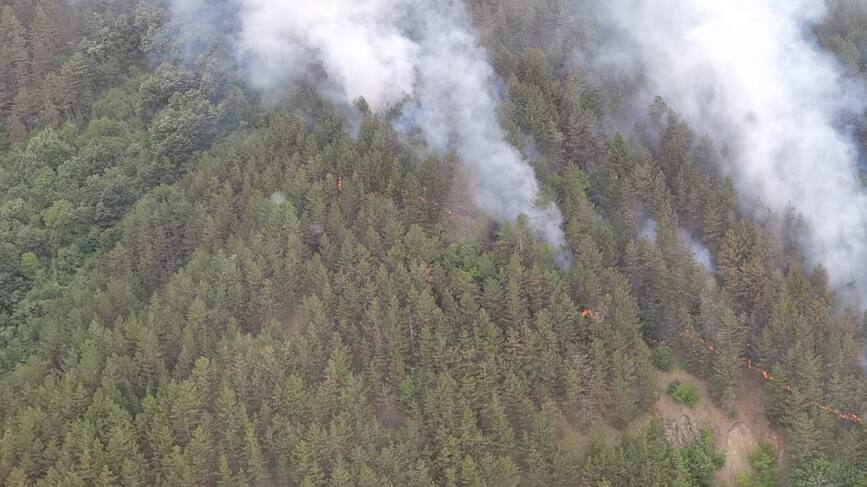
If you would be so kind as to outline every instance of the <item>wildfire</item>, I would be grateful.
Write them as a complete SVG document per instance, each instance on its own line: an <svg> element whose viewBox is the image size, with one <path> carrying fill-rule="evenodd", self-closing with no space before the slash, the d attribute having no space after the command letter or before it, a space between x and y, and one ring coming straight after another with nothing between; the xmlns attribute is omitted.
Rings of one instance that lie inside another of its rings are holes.
<svg viewBox="0 0 867 487"><path fill-rule="evenodd" d="M839 419L860 425L864 422L862 418L855 414L844 412L829 405L816 402L816 407L835 416ZM754 364L752 360L748 357L740 357L746 367L757 372L765 382L776 382L776 379L766 370ZM703 347L711 353L718 354L719 352L714 346L699 336L684 329L680 335L683 337L690 338L702 344ZM788 384L784 384L784 389L789 392L793 391L792 386Z"/></svg>
<svg viewBox="0 0 867 487"><path fill-rule="evenodd" d="M342 176L338 176L337 181L337 186L338 192L342 192L344 188L344 177Z"/></svg>
<svg viewBox="0 0 867 487"><path fill-rule="evenodd" d="M856 415L851 413L846 413L832 407L832 406L820 404L816 404L820 409L836 416L841 419L854 423L859 424L863 424L863 419Z"/></svg>
<svg viewBox="0 0 867 487"><path fill-rule="evenodd" d="M449 216L454 218L466 224L472 224L473 220L456 211L457 210L450 209L446 209L447 213Z"/></svg>
<svg viewBox="0 0 867 487"><path fill-rule="evenodd" d="M474 223L473 219L464 215L458 211L454 209L450 208L446 208L446 212L448 216L465 224L470 225ZM426 198L422 196L418 196L419 200L426 205L430 204Z"/></svg>
<svg viewBox="0 0 867 487"><path fill-rule="evenodd" d="M580 313L582 318L585 319L594 319L595 315L592 309L588 307L584 306L583 305L580 309Z"/></svg>
<svg viewBox="0 0 867 487"><path fill-rule="evenodd" d="M748 368L757 371L765 381L772 381L774 380L770 373L766 370L754 365L751 359L747 357L742 357L742 360Z"/></svg>

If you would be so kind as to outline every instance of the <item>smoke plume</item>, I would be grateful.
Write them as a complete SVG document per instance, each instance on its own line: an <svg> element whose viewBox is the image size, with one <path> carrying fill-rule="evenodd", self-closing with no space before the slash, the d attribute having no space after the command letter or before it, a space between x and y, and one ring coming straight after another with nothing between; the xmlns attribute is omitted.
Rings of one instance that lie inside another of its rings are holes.
<svg viewBox="0 0 867 487"><path fill-rule="evenodd" d="M688 231L681 229L680 236L681 240L695 261L696 262L709 271L714 272L715 268L712 255L709 249L691 235Z"/></svg>
<svg viewBox="0 0 867 487"><path fill-rule="evenodd" d="M473 175L476 202L480 209L494 217L512 220L525 213L534 231L558 249L565 241L561 228L562 218L557 207L536 205L539 187L532 168L508 142L497 118L499 100L495 91L496 77L472 29L463 0L234 0L229 10L237 17L238 32L233 43L253 85L266 89L282 87L289 83L307 81L317 86L324 96L335 102L351 104L362 96L373 109L389 108L403 102L404 118L420 129L429 147L439 153L453 152ZM175 14L193 15L200 0L175 0Z"/></svg>
<svg viewBox="0 0 867 487"><path fill-rule="evenodd" d="M712 255L709 249L697 240L685 229L680 229L679 236L682 243L694 261L709 271L714 272L715 268ZM646 218L643 224L639 225L638 238L656 242L658 235L658 223L652 218Z"/></svg>
<svg viewBox="0 0 867 487"><path fill-rule="evenodd" d="M643 82L642 101L646 107L653 95L660 95L694 126L708 133L729 150L726 172L734 178L745 210L783 215L789 202L795 206L810 229L802 242L813 264L823 263L837 287L855 282L862 297L867 297L867 197L856 175L857 150L839 121L864 109L864 91L844 77L832 57L820 49L810 37L810 28L826 14L823 0L613 0L596 3L605 12L606 27L617 35L600 61Z"/></svg>

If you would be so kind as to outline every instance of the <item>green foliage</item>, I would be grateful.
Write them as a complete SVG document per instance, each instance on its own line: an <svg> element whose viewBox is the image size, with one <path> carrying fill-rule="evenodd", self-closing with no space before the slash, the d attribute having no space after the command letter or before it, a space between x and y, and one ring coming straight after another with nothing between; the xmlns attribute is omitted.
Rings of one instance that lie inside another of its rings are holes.
<svg viewBox="0 0 867 487"><path fill-rule="evenodd" d="M31 28L29 49L30 63L15 81L0 79L0 86L17 90L31 84L28 94L39 97L40 103L18 107L18 97L7 107L1 99L9 92L0 88L0 118L4 127L16 126L11 140L19 144L0 154L0 252L6 265L0 267L0 376L7 372L33 352L32 336L46 304L70 287L77 271L92 257L112 249L121 233L118 224L139 199L159 183L173 183L189 169L193 155L209 146L217 135L226 134L222 122L232 117L237 123L242 103L229 106L226 92L202 100L202 87L209 83L204 72L186 73L184 86L176 86L173 96L146 105L139 88L150 83L161 84L162 71L143 72L137 64L145 59L137 46L143 33L130 20L147 9L136 10L137 1L123 7L88 1L77 2L75 16L66 2L43 0L34 12L22 7L26 3L3 7L0 20L13 30ZM70 36L68 46L81 45L78 52L45 45ZM0 38L0 51L7 52L14 40ZM39 80L30 82L31 70L44 71ZM164 134L163 126L169 118L176 127ZM141 27L157 31L163 27L142 22ZM13 76L17 67L0 63L0 70L8 68ZM87 29L70 23L88 19ZM237 103L244 95L236 91L233 98ZM46 79L54 79L59 85L48 85ZM51 50L56 59L43 58ZM52 71L62 65L59 78ZM163 66L178 66L167 59ZM204 64L216 59L202 58Z"/></svg>
<svg viewBox="0 0 867 487"><path fill-rule="evenodd" d="M708 430L704 430L696 444L682 449L680 451L683 463L687 469L689 480L689 485L696 487L713 487L715 474L717 470L723 467L725 463L725 459L724 452L716 451L715 440L712 432Z"/></svg>
<svg viewBox="0 0 867 487"><path fill-rule="evenodd" d="M249 94L224 38L200 39L194 55L178 43L161 1L0 1L0 482L17 485L262 485L278 479L292 485L557 485L664 486L709 485L722 458L708 435L684 449L673 448L656 422L612 445L593 444L585 459L572 447L600 425L626 427L657 400L652 367L668 371L674 354L707 381L714 401L732 403L745 354L776 377L768 387L768 416L791 436L792 485L852 485L862 480L867 437L842 427L815 404L857 411L867 398L859 365L861 317L841 310L822 270L801 271L796 218L782 217L780 238L738 213L737 193L715 168L722 154L658 98L646 125L627 135L610 134L632 89L573 69L575 44L598 50L592 28L565 22L580 6L554 0L468 0L467 5L508 93L500 114L512 142L533 157L544 201L556 201L563 214L572 268L556 268L552 249L536 241L525 218L470 229L447 210L456 208L473 218L472 199L452 157L439 158L394 135L392 113L376 113L363 103L351 129L339 110L304 87L279 102ZM836 0L816 34L853 70L863 70L863 9L853 0ZM679 236L686 229L716 252L719 274L712 275L693 263ZM754 486L775 485L773 457L766 451L754 459ZM695 385L678 384L668 393L690 408L699 399ZM645 215L659 225L655 241L636 238ZM594 308L594 319L580 318L580 305Z"/></svg>
<svg viewBox="0 0 867 487"><path fill-rule="evenodd" d="M673 364L673 354L671 348L666 345L659 345L653 349L652 357L652 361L655 367L659 370L665 372L671 371Z"/></svg>
<svg viewBox="0 0 867 487"><path fill-rule="evenodd" d="M699 394L698 387L694 384L686 384L676 380L670 383L667 388L667 394L671 396L675 402L686 406L692 409L699 399Z"/></svg>
<svg viewBox="0 0 867 487"><path fill-rule="evenodd" d="M610 298L611 320L588 336L576 332L581 325L569 278L557 271L552 253L533 240L523 221L490 245L448 242L440 228L449 220L426 224L423 215L399 210L418 198L403 195L404 180L418 177L414 170L378 153L376 144L389 130L368 121L379 135L354 139L345 130L319 133L294 114L276 114L271 129L235 139L206 156L182 182L147 189L116 225L104 219L112 247L94 249L95 263L57 294L68 296L42 314L38 354L19 369L35 366L31 375L8 374L2 381L4 435L0 452L0 476L23 464L29 480L81 478L85 486L101 468L122 482L191 485L259 485L270 475L312 485L358 477L371 485L438 485L459 479L492 485L519 485L526 478L539 485L569 485L581 460L557 445L561 417L585 417L615 404L604 390L617 390L627 417L643 413L650 401L646 387L650 362L624 278L610 267L600 284ZM11 205L9 215L36 222L49 231L74 229L78 200L66 198L29 217L25 205ZM358 155L371 167L349 179L339 198L330 179L336 166ZM16 272L41 287L42 262L60 261L35 253L11 260ZM21 387L39 395L59 391L57 402L27 405L26 395L4 393ZM55 440L59 460L32 462L35 449ZM594 342L600 363L592 376L574 358L588 355ZM45 241L70 246L81 236L74 231ZM393 185L379 187L376 175L396 168ZM64 410L64 420L45 420L46 408ZM566 370L580 371L566 396ZM333 112L320 113L316 127L331 124ZM401 158L414 159L414 150L397 146ZM285 203L269 198L277 189L287 194ZM71 277L58 270L58 283L65 285ZM595 390L592 402L579 391Z"/></svg>
<svg viewBox="0 0 867 487"><path fill-rule="evenodd" d="M714 359L708 382L709 392L713 399L726 406L730 406L734 401L741 370L741 358L747 333L741 321L735 315L733 310L723 303L715 312L716 318L713 322L713 327L719 340L720 345L717 349L717 353Z"/></svg>
<svg viewBox="0 0 867 487"><path fill-rule="evenodd" d="M583 479L586 485L600 486L605 485L629 487L649 486L660 487L686 487L690 485L690 475L685 468L682 457L666 439L660 421L654 421L634 435L628 435L616 446L595 446L588 456L584 466Z"/></svg>
<svg viewBox="0 0 867 487"><path fill-rule="evenodd" d="M753 474L746 474L738 480L738 487L776 487L778 484L778 478L776 469L774 452L771 446L767 444L762 444L758 449L750 454L749 459L751 465L753 469Z"/></svg>
<svg viewBox="0 0 867 487"><path fill-rule="evenodd" d="M790 483L792 487L812 487L827 486L852 487L863 486L867 479L867 475L860 471L846 459L831 460L824 458L818 458L804 463L794 468L790 477Z"/></svg>

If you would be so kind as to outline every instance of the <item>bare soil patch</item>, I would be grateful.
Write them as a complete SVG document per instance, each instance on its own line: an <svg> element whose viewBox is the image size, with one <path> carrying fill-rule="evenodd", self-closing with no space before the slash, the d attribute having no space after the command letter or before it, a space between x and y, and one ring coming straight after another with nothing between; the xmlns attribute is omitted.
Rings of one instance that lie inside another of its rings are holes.
<svg viewBox="0 0 867 487"><path fill-rule="evenodd" d="M760 380L753 371L743 368L734 415L715 405L710 398L706 384L703 380L679 369L657 375L657 386L660 391L660 398L654 407L651 417L658 417L663 423L670 440L680 445L694 441L704 428L713 430L718 449L725 452L726 464L717 474L717 486L736 486L737 476L752 470L748 458L763 442L772 445L777 455L778 465L784 465L784 447L782 435L771 427L764 414L764 390ZM697 385L702 398L692 409L674 402L664 391L673 380Z"/></svg>

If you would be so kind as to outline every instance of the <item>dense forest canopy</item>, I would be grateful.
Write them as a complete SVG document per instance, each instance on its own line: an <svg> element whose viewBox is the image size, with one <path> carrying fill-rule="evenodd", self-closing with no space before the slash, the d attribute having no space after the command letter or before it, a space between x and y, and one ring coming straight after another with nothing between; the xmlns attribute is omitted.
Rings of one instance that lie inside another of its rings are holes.
<svg viewBox="0 0 867 487"><path fill-rule="evenodd" d="M225 2L207 2L216 14L203 18L161 0L0 0L0 484L11 486L271 485L280 486L710 486L723 481L721 468L737 457L705 424L679 435L658 413L662 404L724 412L730 418L758 416L781 441L752 450L739 486L858 486L867 484L867 386L864 379L865 315L854 290L864 277L841 283L836 268L823 266L803 237L813 221L800 207L754 212L727 163L736 151L693 120L688 107L654 95L635 61L627 73L601 62L612 44L612 26L600 21L601 2L588 0L466 0L425 14L464 19L464 39L432 36L423 47L458 41L461 50L425 57L465 67L491 66L496 87L431 77L425 102L393 92L388 103L356 96L340 102L306 73L263 86L250 80L250 65L237 55L238 17L219 14ZM804 33L851 88L867 82L867 4L858 0L833 0ZM835 121L860 149L867 149L866 113L844 113ZM505 207L515 180L481 181L515 170L522 178L517 212ZM703 398L691 384L657 385L674 368L702 385ZM431 134L440 119L452 122L441 151ZM738 410L745 394L756 397L759 410ZM480 139L499 149L494 158L477 147ZM406 122L406 107L415 107L417 127ZM458 111L476 115L460 126Z"/></svg>

